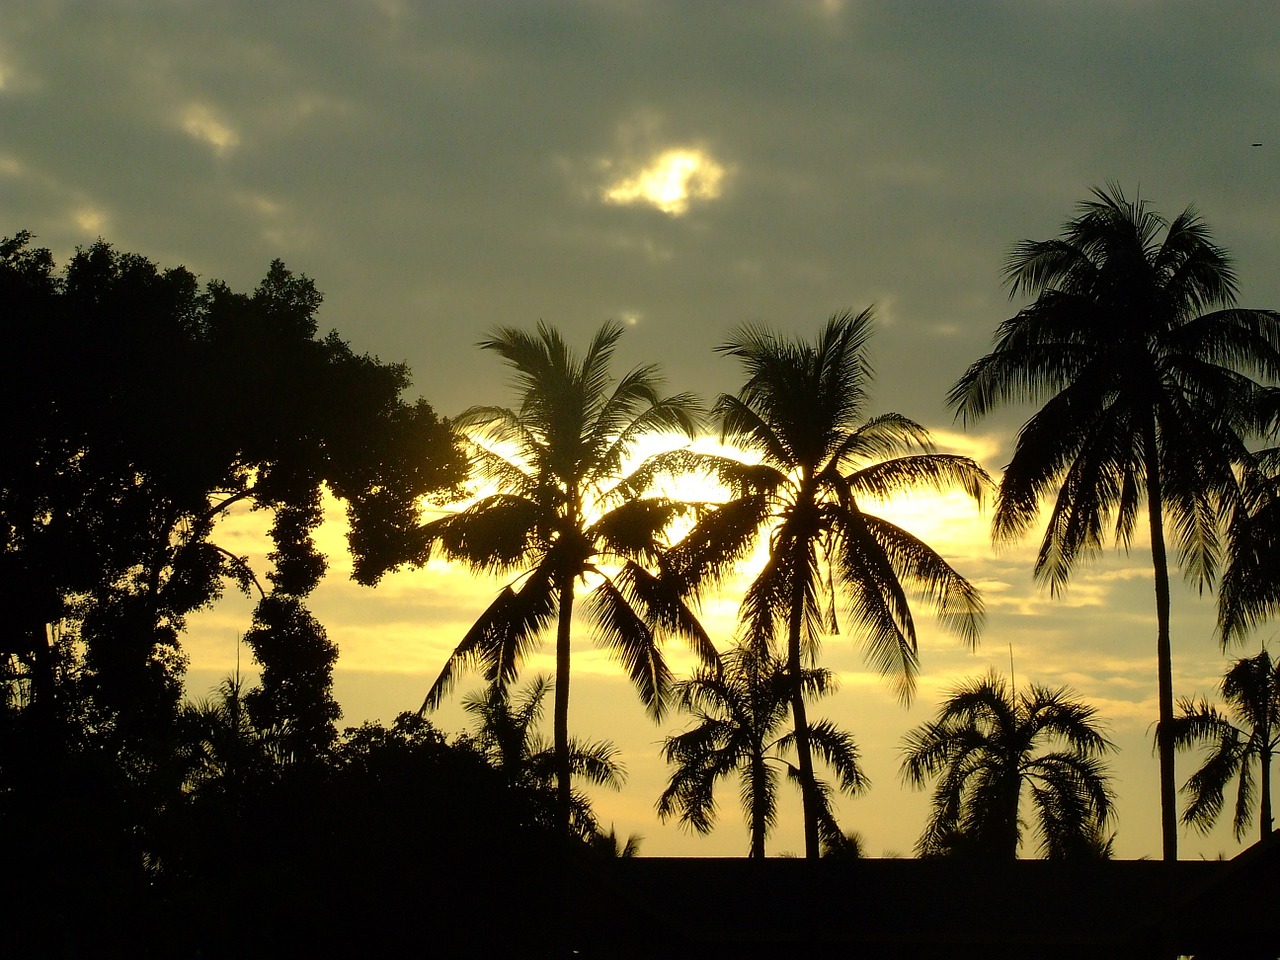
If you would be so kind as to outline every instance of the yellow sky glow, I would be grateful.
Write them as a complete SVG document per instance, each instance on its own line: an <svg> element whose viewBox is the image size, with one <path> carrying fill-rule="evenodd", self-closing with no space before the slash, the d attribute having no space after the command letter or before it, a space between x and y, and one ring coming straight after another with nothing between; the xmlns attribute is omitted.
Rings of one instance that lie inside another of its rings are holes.
<svg viewBox="0 0 1280 960"><path fill-rule="evenodd" d="M688 212L691 201L715 199L720 196L726 173L725 168L704 151L696 148L673 148L660 153L639 170L625 176L606 187L603 196L606 202L619 205L646 204L672 216L681 216Z"/></svg>
<svg viewBox="0 0 1280 960"><path fill-rule="evenodd" d="M235 129L217 117L208 105L192 104L182 114L181 123L182 129L191 137L212 147L217 154L222 155L230 152L240 144L240 138Z"/></svg>

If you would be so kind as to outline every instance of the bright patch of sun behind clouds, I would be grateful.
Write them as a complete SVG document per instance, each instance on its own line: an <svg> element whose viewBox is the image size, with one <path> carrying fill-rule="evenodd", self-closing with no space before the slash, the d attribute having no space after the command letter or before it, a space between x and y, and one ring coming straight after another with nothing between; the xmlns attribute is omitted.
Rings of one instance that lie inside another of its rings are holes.
<svg viewBox="0 0 1280 960"><path fill-rule="evenodd" d="M199 104L193 104L187 108L182 117L182 126L184 131L193 138L211 146L217 154L224 155L239 145L240 140L236 131L217 117L209 107Z"/></svg>
<svg viewBox="0 0 1280 960"><path fill-rule="evenodd" d="M619 205L648 204L671 216L681 216L688 212L691 201L715 199L720 196L727 169L705 151L697 148L682 147L668 149L651 158L644 167L628 173L605 188L602 195L605 202Z"/></svg>

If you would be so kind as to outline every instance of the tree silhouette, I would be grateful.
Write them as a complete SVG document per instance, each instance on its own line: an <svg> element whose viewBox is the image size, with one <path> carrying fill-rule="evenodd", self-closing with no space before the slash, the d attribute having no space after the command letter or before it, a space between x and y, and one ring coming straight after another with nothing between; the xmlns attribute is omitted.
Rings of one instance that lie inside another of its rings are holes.
<svg viewBox="0 0 1280 960"><path fill-rule="evenodd" d="M545 696L553 687L546 677L536 676L513 699L507 686L496 682L464 698L462 706L477 722L474 738L476 746L494 768L499 770L510 787L528 793L548 811L546 826L553 827L556 808L556 767L554 749L538 733L537 726L543 716ZM609 741L583 742L571 737L569 743L571 775L594 785L620 789L625 779L625 771L619 760L617 748ZM599 836L599 826L586 794L574 789L571 796L571 834L591 842Z"/></svg>
<svg viewBox="0 0 1280 960"><path fill-rule="evenodd" d="M1142 506L1147 508L1156 594L1160 772L1164 858L1176 860L1177 824L1173 742L1168 731L1173 715L1167 535L1192 581L1212 583L1220 562L1221 514L1237 492L1233 465L1246 458L1243 437L1251 428L1258 386L1249 376L1280 374L1280 316L1273 311L1235 308L1236 277L1227 253L1215 244L1192 207L1169 222L1113 185L1084 203L1058 239L1018 243L1005 266L1010 294L1033 293L1037 299L999 327L993 351L970 366L950 392L949 401L966 423L1005 403L1044 403L1022 428L1000 486L992 533L997 542L1015 542L1036 519L1045 496L1055 496L1034 572L1057 595L1080 559L1096 554L1110 528L1119 546L1128 547Z"/></svg>
<svg viewBox="0 0 1280 960"><path fill-rule="evenodd" d="M611 825L608 833L598 831L590 837L589 842L591 849L604 858L613 859L633 859L639 856L639 848L643 838L640 834L629 834L625 841L617 836L615 828Z"/></svg>
<svg viewBox="0 0 1280 960"><path fill-rule="evenodd" d="M216 601L228 584L256 591L280 607L296 608L320 579L326 564L312 537L322 519L321 493L325 488L347 504L356 579L366 584L414 556L421 498L459 483L466 463L426 401L404 402L408 368L355 354L336 334L318 338L316 317L322 298L311 281L274 262L252 294L240 294L215 281L202 288L185 268L162 270L142 256L119 252L101 241L78 251L60 274L47 250L32 248L26 232L0 242L0 308L10 321L0 370L0 598L0 651L18 657L31 678L31 710L52 730L59 710L50 625L65 622L83 645L87 688L99 712L96 731L117 740L112 752L161 749L177 715L184 661L179 640L189 614ZM246 561L217 544L215 525L237 505L266 511L272 519L269 594ZM285 658L265 669L289 672L288 644L273 647ZM327 698L327 672L307 688ZM269 625L271 609L263 607L259 626Z"/></svg>
<svg viewBox="0 0 1280 960"><path fill-rule="evenodd" d="M794 730L787 728L791 684L783 661L758 648L740 647L724 655L719 669L705 668L676 686L679 706L692 714L697 723L691 730L666 738L662 754L675 768L656 808L663 821L678 813L681 823L704 835L713 828L717 813L714 793L717 782L736 773L739 781L739 795L750 834L750 857L764 858L766 839L777 819L777 781L780 768L799 784L799 770L785 759L795 742ZM851 737L824 719L809 724L809 744L836 773L840 790L854 796L870 784L858 765L858 752ZM817 781L819 839L827 849L844 850L849 846L834 819L829 786ZM802 683L807 697L820 697L833 690L836 682L828 670L805 669Z"/></svg>
<svg viewBox="0 0 1280 960"><path fill-rule="evenodd" d="M1071 698L1067 690L1032 685L1027 693L1015 693L1003 679L993 674L956 688L943 703L935 719L909 732L904 741L903 779L918 788L937 776L929 821L916 847L921 856L955 854L1007 860L1016 858L1022 832L1019 808L1025 786L1033 802L1041 850L1049 859L1099 855L1110 846L1103 832L1113 813L1108 778L1100 758L1112 746L1099 730L1095 710ZM1060 743L1061 749L1045 751L1043 747Z"/></svg>
<svg viewBox="0 0 1280 960"><path fill-rule="evenodd" d="M1203 747L1201 767L1184 784L1189 799L1182 815L1183 822L1208 833L1223 810L1225 789L1234 778L1238 782L1232 823L1236 839L1240 841L1253 821L1255 799L1259 810L1260 838L1265 839L1272 833L1271 763L1280 745L1280 668L1264 648L1257 656L1236 660L1221 681L1221 690L1228 709L1225 713L1203 700L1198 702L1185 698L1178 700L1179 713L1172 724L1174 747L1181 749Z"/></svg>
<svg viewBox="0 0 1280 960"><path fill-rule="evenodd" d="M911 593L930 602L942 623L972 645L977 639L984 611L977 591L928 545L896 525L863 509L867 504L915 489L940 490L957 485L978 499L990 479L970 458L934 453L926 428L898 414L866 416L871 371L865 353L872 326L870 310L833 316L813 343L790 341L762 329L747 326L719 349L742 362L748 379L736 396L722 395L715 406L724 440L761 460L751 464L724 457L687 458L689 465L712 469L730 492L730 500L700 521L666 561L692 589L723 581L764 535L771 546L768 561L748 588L739 612L747 643L761 644L782 636L804 809L806 857L820 855L820 797L813 774L812 751L803 695L803 670L816 659L822 634L839 632L837 601L842 601L865 646L867 658L881 673L896 677L901 698L910 698L917 667L916 627L910 604Z"/></svg>
<svg viewBox="0 0 1280 960"><path fill-rule="evenodd" d="M523 659L553 622L556 632L554 729L559 827L568 833L572 806L572 765L568 731L571 637L578 584L589 586L582 605L598 640L620 660L650 714L658 718L665 708L672 679L659 645L663 634L680 634L705 658L714 657L714 647L673 584L652 572L668 528L687 508L663 497L641 497L641 485L624 471L637 442L653 434L676 431L693 436L698 406L689 394L662 397L656 367L640 365L613 382L608 368L623 327L609 322L597 332L580 361L555 329L540 323L535 334L503 327L479 345L498 354L515 372L519 408L475 407L453 421L473 438L474 466L480 478L497 486L460 512L432 522L424 531L428 544L479 571L502 574L520 570L457 645L424 700L423 711L436 707L452 686L459 669L479 665L489 683L507 684L517 675ZM650 476L642 466L634 476Z"/></svg>

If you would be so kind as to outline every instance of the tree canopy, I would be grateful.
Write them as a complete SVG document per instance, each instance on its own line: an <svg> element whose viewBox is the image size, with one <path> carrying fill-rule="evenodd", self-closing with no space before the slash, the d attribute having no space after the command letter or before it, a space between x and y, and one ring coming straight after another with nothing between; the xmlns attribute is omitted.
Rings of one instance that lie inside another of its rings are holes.
<svg viewBox="0 0 1280 960"><path fill-rule="evenodd" d="M184 267L163 269L140 255L117 251L103 240L77 251L63 270L25 232L0 242L0 315L6 347L0 356L0 587L0 654L17 658L27 672L35 716L48 719L59 712L50 624L67 623L83 648L88 692L107 723L125 740L164 726L176 716L183 662L180 639L187 615L217 600L229 582L264 598L249 639L269 678L259 706L287 722L291 697L310 743L328 740L336 706L302 707L288 686L310 670L311 695L326 696L331 648L300 604L326 570L313 535L322 518L322 492L326 489L346 503L356 580L369 584L414 554L421 498L453 489L466 469L448 428L424 400L403 400L409 369L357 353L335 333L318 336L316 315L322 299L311 280L274 261L253 293L240 293L215 280L203 285ZM271 513L271 569L258 571L216 543L215 523L239 503Z"/></svg>

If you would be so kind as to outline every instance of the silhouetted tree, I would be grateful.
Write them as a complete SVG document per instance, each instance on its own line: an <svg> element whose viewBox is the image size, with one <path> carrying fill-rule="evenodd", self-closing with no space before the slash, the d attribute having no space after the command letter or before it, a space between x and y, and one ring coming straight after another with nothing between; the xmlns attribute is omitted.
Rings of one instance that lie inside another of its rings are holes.
<svg viewBox="0 0 1280 960"><path fill-rule="evenodd" d="M639 848L643 838L640 834L630 834L624 842L616 833L615 829L612 824L607 834L599 830L590 837L589 844L592 850L603 857L613 859L633 859L639 855Z"/></svg>
<svg viewBox="0 0 1280 960"><path fill-rule="evenodd" d="M1127 548L1142 507L1147 509L1156 595L1160 775L1164 858L1176 860L1177 822L1173 740L1168 728L1173 718L1169 574L1165 539L1169 536L1190 579L1212 584L1220 563L1221 515L1237 494L1234 465L1245 459L1244 435L1252 428L1258 385L1249 376L1280 376L1280 313L1235 307L1236 277L1227 252L1213 243L1206 227L1191 207L1170 222L1113 187L1095 192L1056 239L1018 243L1004 270L1011 294L1032 293L1037 299L999 327L993 351L970 366L948 395L950 403L967 423L1006 403L1044 403L1021 430L1001 483L992 532L997 543L1017 541L1035 520L1045 497L1055 497L1034 572L1055 594L1062 590L1077 562L1098 552L1110 527L1118 544Z"/></svg>
<svg viewBox="0 0 1280 960"><path fill-rule="evenodd" d="M837 601L842 601L873 665L884 674L895 676L902 699L909 699L917 667L916 627L910 604L911 593L932 603L941 623L971 644L977 640L983 613L979 593L932 548L900 527L863 509L868 504L914 489L941 490L957 485L977 499L990 480L970 458L934 453L926 428L898 414L866 416L871 370L865 354L873 319L868 311L833 316L814 343L793 342L752 326L743 329L719 350L742 361L748 380L736 396L721 395L715 407L724 440L761 460L752 464L716 456L689 462L712 469L729 490L731 499L700 521L667 561L694 588L722 581L765 535L771 547L768 562L748 587L740 612L747 643L764 643L783 636L798 768L804 803L806 856L820 856L819 807L802 683L805 668L815 660L823 633L838 633Z"/></svg>
<svg viewBox="0 0 1280 960"><path fill-rule="evenodd" d="M686 507L665 497L641 497L641 488L625 472L636 443L655 433L678 431L691 436L696 425L696 404L689 394L662 397L656 367L639 366L613 381L609 365L623 328L610 322L598 331L580 360L555 329L540 323L535 334L503 327L479 345L498 354L514 370L519 408L476 407L453 421L473 438L473 463L479 478L498 487L459 512L429 524L426 539L446 556L488 573L522 572L503 589L454 650L424 701L423 710L433 709L451 689L459 669L479 665L489 683L508 684L515 678L526 655L554 622L557 642L553 731L560 829L568 834L572 807L572 765L568 729L572 627L579 584L589 587L582 606L599 642L618 657L652 717L662 715L672 680L659 646L663 633L684 636L704 659L715 655L708 637L674 588L653 571L665 531Z"/></svg>
<svg viewBox="0 0 1280 960"><path fill-rule="evenodd" d="M677 686L678 704L698 721L692 729L665 739L663 757L675 768L656 808L663 821L678 813L681 823L704 835L714 827L716 812L714 793L717 782L736 773L739 783L739 794L750 835L750 857L764 858L766 838L777 820L777 774L781 769L799 785L799 770L785 758L795 742L794 729L787 724L792 688L784 662L764 650L742 646L724 655L718 669L705 668ZM809 723L809 744L837 774L839 790L854 796L870 785L858 764L858 752L851 737L826 720ZM822 845L832 851L851 849L835 821L828 785L817 780L819 834ZM834 676L823 669L807 669L802 677L805 696L819 698L835 688Z"/></svg>
<svg viewBox="0 0 1280 960"><path fill-rule="evenodd" d="M1259 811L1260 839L1265 839L1273 832L1271 763L1280 746L1280 668L1264 648L1257 656L1236 660L1222 679L1221 690L1228 709L1224 712L1202 700L1198 702L1184 698L1178 701L1179 712L1172 725L1174 745L1180 749L1203 748L1201 767L1187 780L1183 790L1189 797L1181 821L1207 833L1215 824L1223 808L1225 790L1232 779L1238 780L1232 826L1238 841L1253 822L1255 800Z"/></svg>
<svg viewBox="0 0 1280 960"><path fill-rule="evenodd" d="M202 292L194 275L182 268L163 270L141 256L118 252L102 241L78 251L61 273L24 232L0 243L0 316L4 316L6 347L0 360L0 444L6 452L0 474L0 653L18 657L29 673L33 714L52 718L59 711L50 640L51 625L65 621L84 647L86 685L103 716L98 729L126 749L162 742L177 715L184 661L179 642L187 615L216 601L229 581L248 591L259 582L247 562L216 543L216 522L238 504L268 511L272 518L270 588L252 635L274 691L281 673L315 668L284 637L297 637L307 616L299 605L326 569L312 535L322 518L321 490L328 489L347 504L356 579L365 584L416 554L420 497L449 489L462 478L465 462L428 404L400 399L409 384L408 368L355 354L337 335L315 336L320 296L311 281L275 262L253 294L241 294L213 281ZM319 700L305 708L293 697L291 723L311 724L305 736L316 744L332 738L303 714L333 710L325 679L314 672L300 685Z"/></svg>
<svg viewBox="0 0 1280 960"><path fill-rule="evenodd" d="M537 727L543 715L545 696L554 686L544 676L536 676L513 700L509 687L495 683L463 699L463 708L478 721L473 740L481 753L503 776L510 787L527 792L546 807L548 828L554 826L556 807L556 770L554 750L538 733ZM571 737L569 743L571 774L577 780L618 790L625 780L625 771L619 760L617 748L608 741L586 742ZM570 829L572 834L593 843L599 835L599 827L587 795L576 788L571 797Z"/></svg>
<svg viewBox="0 0 1280 960"><path fill-rule="evenodd" d="M1073 699L1065 688L1051 689L1032 684L1027 693L1015 693L1003 679L993 674L956 688L943 703L935 719L909 732L904 741L903 778L917 788L936 777L930 820L916 847L920 856L963 855L1012 860L1016 857L1023 830L1019 810L1024 787L1032 800L1042 854L1053 859L1104 856L1110 847L1103 831L1113 814L1112 797L1101 756L1113 747L1100 731L1095 709ZM1042 749L1060 743L1057 750Z"/></svg>

